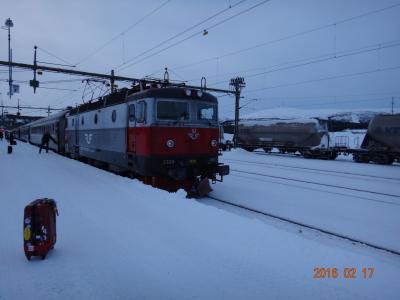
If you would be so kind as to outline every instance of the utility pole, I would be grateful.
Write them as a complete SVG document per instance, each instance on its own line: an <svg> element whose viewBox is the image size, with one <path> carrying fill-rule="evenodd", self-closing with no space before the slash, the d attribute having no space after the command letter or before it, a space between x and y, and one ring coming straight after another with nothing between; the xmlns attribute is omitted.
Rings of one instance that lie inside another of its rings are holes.
<svg viewBox="0 0 400 300"><path fill-rule="evenodd" d="M391 112L393 116L394 113L394 97L392 97L391 106Z"/></svg>
<svg viewBox="0 0 400 300"><path fill-rule="evenodd" d="M1 116L3 119L4 115L4 108L3 104L4 106L3 101L2 94L0 91L0 95L2 110Z"/></svg>
<svg viewBox="0 0 400 300"><path fill-rule="evenodd" d="M245 86L244 78L242 77L231 78L230 85L234 88L235 100L235 110L234 131L234 135L233 139L234 147L236 148L238 143L239 133L239 118L240 103L241 91Z"/></svg>
<svg viewBox="0 0 400 300"><path fill-rule="evenodd" d="M8 18L5 23L5 26L8 31L8 53L9 61L8 59L9 69L9 96L11 100L12 94L12 63L11 44L11 36L10 32L12 27L13 27L13 23L11 19L9 18Z"/></svg>
<svg viewBox="0 0 400 300"><path fill-rule="evenodd" d="M20 104L19 106L20 99L18 99L17 112L17 116L20 116Z"/></svg>

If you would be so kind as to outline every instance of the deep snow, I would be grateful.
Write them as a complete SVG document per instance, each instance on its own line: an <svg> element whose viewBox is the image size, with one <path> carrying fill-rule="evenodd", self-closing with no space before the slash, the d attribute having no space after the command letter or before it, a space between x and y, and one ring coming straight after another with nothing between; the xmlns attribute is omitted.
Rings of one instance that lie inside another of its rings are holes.
<svg viewBox="0 0 400 300"><path fill-rule="evenodd" d="M399 291L400 260L398 256L313 233L308 233L282 227L281 222L271 220L269 224L250 216L239 215L201 202L187 199L182 191L172 194L146 186L137 181L115 175L52 153L38 155L36 147L19 142L12 155L6 155L6 142L0 142L0 299L186 299L190 298L211 299L268 299L279 298L308 299L345 298L397 299ZM26 204L39 197L53 197L58 203L60 215L58 219L58 240L55 248L44 261L39 260L27 261L22 250L22 229L23 209ZM339 268L341 274L345 267L356 267L360 276L362 267L375 267L374 278L365 280L360 277L356 279L313 279L314 267ZM219 194L224 188L228 198L237 191L228 191L229 179L214 188ZM275 194L276 184L262 183L268 193ZM236 179L236 184L243 179Z"/></svg>

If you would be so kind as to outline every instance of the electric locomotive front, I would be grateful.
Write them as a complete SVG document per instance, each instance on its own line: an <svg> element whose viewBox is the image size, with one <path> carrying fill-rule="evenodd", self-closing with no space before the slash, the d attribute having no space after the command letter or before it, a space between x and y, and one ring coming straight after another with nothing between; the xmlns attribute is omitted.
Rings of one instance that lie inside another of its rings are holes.
<svg viewBox="0 0 400 300"><path fill-rule="evenodd" d="M204 91L181 88L152 88L147 90L129 95L127 99L129 110L127 141L127 148L129 164L143 177L145 182L172 191L182 187L188 190L196 188L203 181L217 181L217 174L221 178L229 173L229 166L218 163L218 141L219 137L218 114L218 106L216 97Z"/></svg>

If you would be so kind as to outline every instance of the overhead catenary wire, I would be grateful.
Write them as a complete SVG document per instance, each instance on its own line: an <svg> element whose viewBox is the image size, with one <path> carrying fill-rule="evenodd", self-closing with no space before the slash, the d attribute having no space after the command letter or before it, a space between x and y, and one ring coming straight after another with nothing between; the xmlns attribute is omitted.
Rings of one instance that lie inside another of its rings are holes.
<svg viewBox="0 0 400 300"><path fill-rule="evenodd" d="M225 76L223 75L241 74L248 78L284 70L308 65L345 57L349 56L362 54L374 51L378 51L383 49L400 46L400 39L391 41L372 44L365 46L341 51L334 53L334 52L316 56L283 62L269 66L252 68L240 71L224 73L217 76ZM265 70L259 73L246 75L249 71L254 71L257 70ZM276 69L272 69L280 66L284 66L294 63L296 65L287 66L287 67ZM227 82L225 80L223 81L218 81L211 84L214 85ZM193 78L186 81L191 82L199 80ZM216 78L216 75L206 77L209 78ZM270 68L273 70L264 71L268 68ZM303 62L305 64L296 64Z"/></svg>
<svg viewBox="0 0 400 300"><path fill-rule="evenodd" d="M57 56L54 54L38 46L37 45L37 49L41 50L42 51L50 56L59 60L65 63L69 66L75 67L75 65L74 65L70 62Z"/></svg>
<svg viewBox="0 0 400 300"><path fill-rule="evenodd" d="M237 6L249 0L241 0L232 5L227 6L229 7L223 9L212 15L201 21L178 33L166 39L147 50L129 59L122 64L116 67L117 69L126 64L137 59L138 58L167 43L186 33L199 26L215 18L220 15Z"/></svg>
<svg viewBox="0 0 400 300"><path fill-rule="evenodd" d="M396 70L400 69L400 66L396 66L392 67L382 68L377 69L359 72L346 74L332 76L314 79L303 81L279 85L260 88L246 91L246 94L260 91L278 88L285 87L294 86L311 83L324 81L343 78L349 77L353 77L374 73L388 71Z"/></svg>
<svg viewBox="0 0 400 300"><path fill-rule="evenodd" d="M166 47L161 49L158 51L149 55L143 57L143 58L133 62L127 65L125 65L119 68L119 70L123 70L132 66L140 63L150 58L163 52L184 42L192 38L201 34L203 34L204 30L208 31L218 26L223 24L232 19L248 12L272 0L264 0L248 8L233 15L214 24L210 26L203 30L201 30L197 32Z"/></svg>
<svg viewBox="0 0 400 300"><path fill-rule="evenodd" d="M276 72L281 71L297 68L310 65L338 59L346 57L358 55L368 53L374 51L381 51L379 50L400 46L400 42L392 44L383 46L380 43L373 48L362 50L351 50L351 52L339 55L335 54L329 57L323 58L318 59L303 63L293 65L270 70L253 74L244 75L246 79L255 77ZM217 85L222 83L226 83L228 79L216 82L209 86Z"/></svg>
<svg viewBox="0 0 400 300"><path fill-rule="evenodd" d="M145 15L137 21L121 32L120 33L109 40L101 46L78 61L75 65L77 66L81 64L88 59L98 53L114 41L116 40L128 32L141 23L146 19L158 11L171 1L172 0L167 0L161 3L161 4Z"/></svg>
<svg viewBox="0 0 400 300"><path fill-rule="evenodd" d="M221 55L208 58L195 62L183 65L173 67L174 70L184 69L190 67L205 63L211 61L239 54L259 48L275 44L280 42L298 37L329 28L356 20L362 18L375 14L377 14L395 8L400 7L400 3L396 3L396 4L384 7L379 9L373 10L334 22L319 26L306 30L295 33L279 38L275 39L237 50L226 53ZM152 76L160 72L161 69L158 69L147 76Z"/></svg>

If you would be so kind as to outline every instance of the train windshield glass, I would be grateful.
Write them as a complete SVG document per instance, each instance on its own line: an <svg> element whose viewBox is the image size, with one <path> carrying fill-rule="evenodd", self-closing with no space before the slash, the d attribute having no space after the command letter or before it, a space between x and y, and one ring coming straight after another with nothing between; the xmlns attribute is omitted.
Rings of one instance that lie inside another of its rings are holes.
<svg viewBox="0 0 400 300"><path fill-rule="evenodd" d="M177 101L173 101L167 100L169 101L158 101L157 104L157 118L161 120L188 120L189 118L189 104L186 102Z"/></svg>
<svg viewBox="0 0 400 300"><path fill-rule="evenodd" d="M197 106L197 116L198 120L216 120L217 118L217 113L216 106L215 104L203 103L198 103Z"/></svg>

